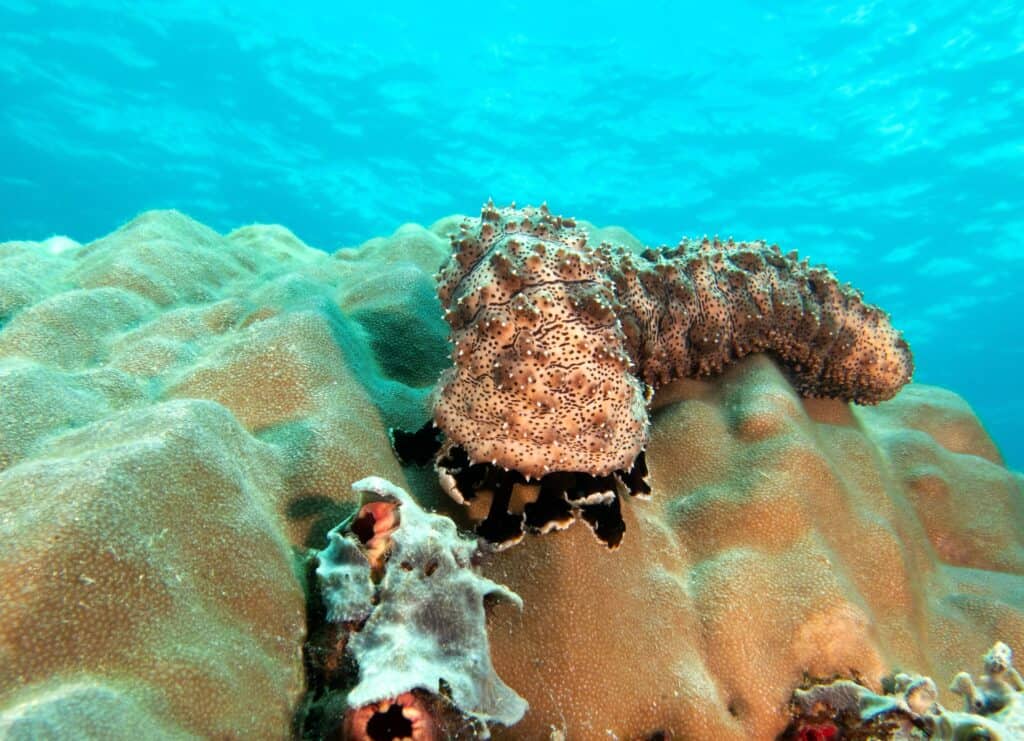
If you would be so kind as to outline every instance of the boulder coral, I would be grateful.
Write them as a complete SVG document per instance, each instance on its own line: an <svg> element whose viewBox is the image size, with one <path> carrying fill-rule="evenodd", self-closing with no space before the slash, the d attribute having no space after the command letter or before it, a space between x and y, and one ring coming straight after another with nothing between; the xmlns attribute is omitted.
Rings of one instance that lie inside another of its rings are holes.
<svg viewBox="0 0 1024 741"><path fill-rule="evenodd" d="M615 552L600 547L579 527L502 552L485 573L519 593L525 602L523 616L496 615L490 631L496 669L530 704L531 711L514 730L524 737L539 737L551 726L586 739L610 732L622 738L643 738L660 731L671 738L770 739L785 730L790 693L808 677L860 677L876 692L884 675L905 667L935 676L951 676L999 638L1013 646L1024 633L1024 497L1017 477L1005 469L994 445L961 399L942 389L913 385L878 407L854 407L836 400L803 400L771 359L753 355L711 380L682 380L666 386L655 396L648 458L653 486L662 494L647 501L623 500L623 516L631 534ZM945 703L956 699L943 689Z"/></svg>
<svg viewBox="0 0 1024 741"><path fill-rule="evenodd" d="M250 226L224 236L176 212L150 212L86 246L67 239L0 244L0 539L0 737L25 738L47 735L104 738L222 737L280 738L288 734L303 687L304 596L292 564L294 546L322 542L323 535L351 506L348 486L371 470L400 480L402 474L388 448L383 409L420 408L422 392L381 374L360 315L368 299L358 292L390 272L414 266L428 288L435 259L420 267L412 251L372 269L311 249L281 227ZM395 293L392 314L401 317L403 297ZM411 315L403 324L414 331L419 319Z"/></svg>
<svg viewBox="0 0 1024 741"><path fill-rule="evenodd" d="M222 235L175 212L151 212L89 245L65 239L0 244L0 631L0 735L15 738L287 738L304 706L305 577L292 557L325 547L325 533L358 508L349 486L370 474L387 478L468 530L474 513L446 498L433 475L396 463L389 446L388 427L413 428L430 414L432 384L449 362L433 274L447 258L462 217L445 218L429 228L411 225L333 256L307 246L282 227L250 226ZM487 612L491 657L495 672L530 704L521 721L495 737L770 739L785 729L791 693L807 679L858 676L876 693L885 674L904 669L950 678L997 641L1024 647L1024 510L1020 483L963 400L945 390L913 384L873 408L801 396L790 373L765 354L751 354L710 378L676 380L660 385L649 406L648 475L657 497L621 501L621 516L631 532L617 551L605 549L583 528L572 528L484 558L481 574L522 596L523 612L505 607ZM642 250L627 233L576 222L592 244L608 241ZM393 698L395 715L417 706L413 698ZM940 686L940 700L949 707L959 699Z"/></svg>

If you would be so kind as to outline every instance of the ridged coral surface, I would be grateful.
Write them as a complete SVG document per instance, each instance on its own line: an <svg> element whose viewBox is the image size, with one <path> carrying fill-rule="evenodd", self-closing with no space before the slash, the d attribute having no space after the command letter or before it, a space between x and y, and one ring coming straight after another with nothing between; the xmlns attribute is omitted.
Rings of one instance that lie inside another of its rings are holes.
<svg viewBox="0 0 1024 741"><path fill-rule="evenodd" d="M478 219L468 220L452 238L453 253L439 276L439 296L452 329L453 367L441 378L434 418L452 445L463 447L472 463L487 461L535 478L556 470L602 475L629 469L648 440L644 382L656 387L675 378L705 376L752 352L769 351L789 369L796 387L804 396L839 398L869 404L890 398L911 378L913 364L909 348L881 310L863 302L859 293L841 285L826 268L809 266L767 244L712 240L684 241L677 247L635 253L615 242L592 243L574 220L552 215L546 208L499 209L488 203Z"/></svg>
<svg viewBox="0 0 1024 741"><path fill-rule="evenodd" d="M448 218L427 229L414 225L333 256L311 249L280 227L247 227L222 236L173 211L145 214L111 235L86 246L63 240L0 244L0 649L0 732L21 739L72 733L80 738L289 737L303 687L300 649L304 636L302 580L293 571L289 546L323 548L325 533L353 509L349 485L368 474L385 476L467 527L466 512L438 491L433 475L398 466L389 449L387 426L414 427L428 415L430 388L450 360L432 275L451 252L447 237L462 219ZM505 738L633 738L661 730L678 738L769 739L787 724L786 703L805 672L821 678L855 671L871 682L898 667L944 677L970 665L996 640L1024 647L1024 511L1020 483L962 400L940 389L911 384L892 400L867 409L829 400L804 400L771 358L755 354L708 380L671 381L654 396L647 456L656 498L622 503L630 534L617 551L606 550L582 527L530 540L481 564L485 575L522 595L525 610L498 604L488 616L494 669L531 707ZM591 241L633 242L626 233L579 224Z"/></svg>
<svg viewBox="0 0 1024 741"><path fill-rule="evenodd" d="M312 249L280 227L246 227L225 237L175 212L153 212L86 246L64 239L0 244L0 610L0 736L7 738L284 738L304 687L301 654L305 625L302 581L294 574L292 544L323 546L322 534L343 515L351 482L371 472L399 477L376 404L391 396L416 395L379 375L362 325L382 313L377 283L408 273L414 254L368 269ZM390 290L385 312L398 319L406 296ZM429 298L434 254L429 266L414 266ZM361 374L382 385L372 392L358 380Z"/></svg>
<svg viewBox="0 0 1024 741"><path fill-rule="evenodd" d="M911 385L892 401L865 409L830 400L801 400L784 375L766 357L754 355L712 381L678 381L656 395L648 457L653 485L662 495L645 502L622 502L629 533L618 551L604 551L582 527L526 542L494 562L490 576L516 590L525 602L523 618L503 612L490 629L496 669L532 706L526 720L506 738L538 736L548 724L595 739L609 729L624 739L664 729L674 738L771 739L786 726L786 700L804 677L859 676L873 684L891 670L920 666L932 676L951 676L1000 635L1011 643L1024 633L1024 504L1018 478L1001 466L998 452L963 401L942 389Z"/></svg>

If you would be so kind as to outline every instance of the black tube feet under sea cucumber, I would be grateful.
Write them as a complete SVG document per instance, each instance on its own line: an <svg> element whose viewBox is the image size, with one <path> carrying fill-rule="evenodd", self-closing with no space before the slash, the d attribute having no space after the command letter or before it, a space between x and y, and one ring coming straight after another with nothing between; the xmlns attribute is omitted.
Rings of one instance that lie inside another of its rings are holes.
<svg viewBox="0 0 1024 741"><path fill-rule="evenodd" d="M607 544L617 544L622 534L617 492L649 493L642 453L648 441L649 391L673 379L712 375L748 353L769 352L786 368L803 396L839 398L869 405L890 398L912 377L911 349L883 311L863 301L860 292L840 284L826 267L809 265L767 243L685 239L677 246L635 252L607 241L594 246L572 219L555 216L546 208L496 208L488 202L478 219L467 219L452 239L453 253L438 275L438 292L451 332L453 366L443 373L436 388L433 423L444 433L436 463L444 488L460 502L485 489L493 494L491 512L480 531L502 545L517 540L525 529L541 531L568 525L578 510ZM519 512L509 508L514 486L533 484L533 497Z"/></svg>

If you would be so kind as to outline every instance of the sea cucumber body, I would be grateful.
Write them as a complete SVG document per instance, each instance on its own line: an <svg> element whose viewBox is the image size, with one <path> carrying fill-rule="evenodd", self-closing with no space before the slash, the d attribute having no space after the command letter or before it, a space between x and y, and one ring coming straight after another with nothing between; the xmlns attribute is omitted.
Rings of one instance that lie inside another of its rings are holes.
<svg viewBox="0 0 1024 741"><path fill-rule="evenodd" d="M795 387L804 397L831 397L870 405L892 397L911 377L913 366L909 348L883 311L863 301L860 291L841 285L827 268L798 261L795 251L784 256L776 246L758 242L721 241L716 238L697 241L685 240L676 248L648 249L638 258L620 249L610 271L619 303L617 313L627 338L627 348L642 379L656 387L677 377L701 377L719 372L729 363L752 352L770 352L788 369Z"/></svg>
<svg viewBox="0 0 1024 741"><path fill-rule="evenodd" d="M569 222L543 212L501 212L485 209L481 222L453 238L454 255L440 275L439 293L452 329L453 365L441 378L434 415L435 423L445 432L447 443L462 446L473 462L489 462L538 478L552 471L586 471L604 475L630 466L647 441L647 417L643 383L634 375L621 324L616 314L617 304L607 256L587 245L585 234Z"/></svg>
<svg viewBox="0 0 1024 741"><path fill-rule="evenodd" d="M682 241L679 246L635 253L617 244L591 245L573 220L554 216L546 209L498 209L488 203L478 220L467 220L452 238L453 254L440 273L438 291L451 331L453 366L442 375L435 397L434 422L444 431L446 448L462 447L472 462L488 462L533 478L560 470L601 476L629 469L648 441L647 389L676 378L710 375L750 352L771 352L788 368L801 395L842 398L868 405L891 397L911 377L912 361L908 346L880 309L864 303L859 292L841 285L825 267L813 267L762 242Z"/></svg>

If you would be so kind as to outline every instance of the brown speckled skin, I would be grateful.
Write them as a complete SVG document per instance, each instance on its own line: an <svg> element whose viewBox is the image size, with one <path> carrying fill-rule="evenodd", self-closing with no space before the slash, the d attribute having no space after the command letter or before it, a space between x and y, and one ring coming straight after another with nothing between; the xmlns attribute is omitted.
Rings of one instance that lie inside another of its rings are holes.
<svg viewBox="0 0 1024 741"><path fill-rule="evenodd" d="M434 421L446 434L446 446L462 446L473 462L490 462L535 478L557 470L602 475L629 468L648 442L647 386L656 387L675 378L712 375L739 357L754 352L772 352L790 371L795 387L803 396L840 398L870 405L889 398L911 378L913 364L909 348L882 310L864 303L859 292L841 286L825 267L812 267L761 242L682 241L678 247L647 250L639 255L614 244L591 245L573 220L552 215L546 208L498 209L488 203L478 219L467 220L452 238L453 254L440 273L438 291L451 331L453 366L442 375L436 395Z"/></svg>

